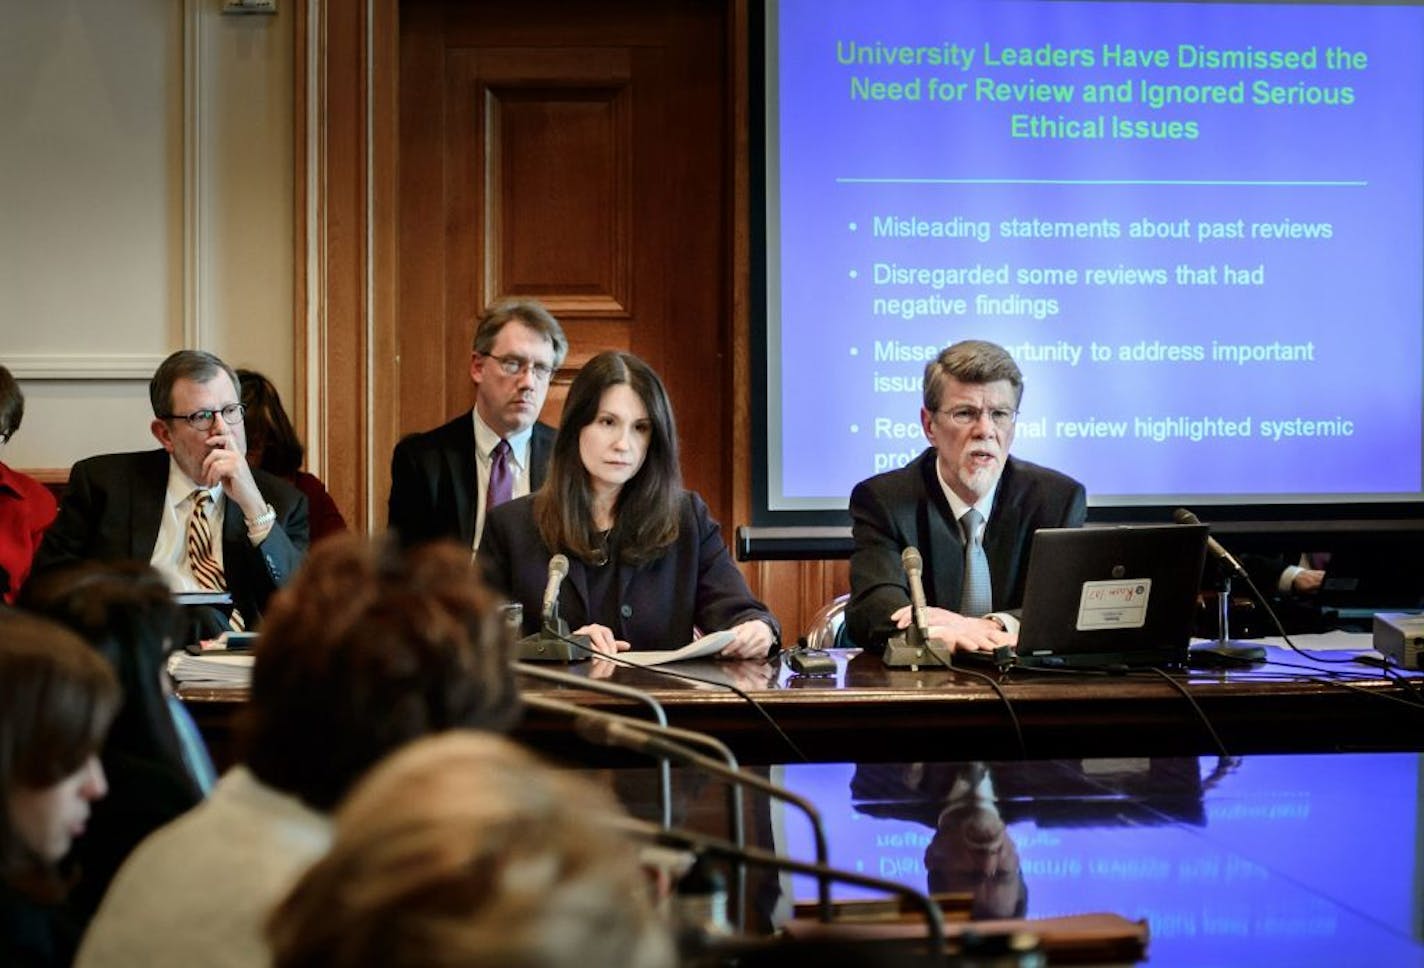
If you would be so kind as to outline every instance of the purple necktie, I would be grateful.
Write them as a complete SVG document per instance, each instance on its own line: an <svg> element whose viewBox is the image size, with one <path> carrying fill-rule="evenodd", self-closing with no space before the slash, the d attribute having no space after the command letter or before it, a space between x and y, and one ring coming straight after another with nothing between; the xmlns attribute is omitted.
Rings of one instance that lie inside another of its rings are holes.
<svg viewBox="0 0 1424 968"><path fill-rule="evenodd" d="M488 491L487 506L492 508L510 500L513 495L513 479L511 471L511 447L507 440L501 439L493 451Z"/></svg>

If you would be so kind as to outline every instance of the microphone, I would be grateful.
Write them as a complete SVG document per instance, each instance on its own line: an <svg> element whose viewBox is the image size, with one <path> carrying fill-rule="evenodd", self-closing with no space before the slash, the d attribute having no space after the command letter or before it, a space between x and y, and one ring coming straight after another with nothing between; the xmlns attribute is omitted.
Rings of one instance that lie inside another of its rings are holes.
<svg viewBox="0 0 1424 968"><path fill-rule="evenodd" d="M928 659L934 659L938 664L948 667L950 663L941 646L937 649L930 639L925 613L927 605L922 578L923 560L917 548L909 546L902 551L901 560L909 585L911 601L911 623L903 632L888 639L882 655L882 662L889 668L908 668L915 670Z"/></svg>
<svg viewBox="0 0 1424 968"><path fill-rule="evenodd" d="M1218 595L1218 639L1211 644L1192 646L1189 652L1189 664L1194 667L1238 667L1266 660L1266 651L1262 645L1230 639L1229 620L1232 574L1245 580L1265 609L1274 616L1269 604L1256 588L1249 575L1239 561L1209 534L1206 539L1207 548L1230 572L1222 575L1222 587ZM1201 525L1199 518L1187 509L1179 508L1173 512L1173 519L1178 525Z"/></svg>
<svg viewBox="0 0 1424 968"><path fill-rule="evenodd" d="M1246 570L1236 558L1215 539L1208 534L1206 541L1208 550L1235 574L1247 578ZM1184 508L1178 508L1173 513L1173 519L1177 524L1190 525L1201 525L1202 523L1195 514Z"/></svg>
<svg viewBox="0 0 1424 968"><path fill-rule="evenodd" d="M548 566L548 576L543 598L541 612L542 620L545 625L557 624L558 616L558 599L560 587L569 570L569 562L566 556L560 553L552 556Z"/></svg>
<svg viewBox="0 0 1424 968"><path fill-rule="evenodd" d="M554 554L549 561L547 581L542 603L540 631L520 639L516 644L516 657L523 661L548 661L566 663L580 662L590 658L594 651L586 635L570 636L567 623L558 613L558 600L560 587L569 570L569 560L564 554Z"/></svg>
<svg viewBox="0 0 1424 968"><path fill-rule="evenodd" d="M800 809L811 825L817 866L824 868L828 862L827 838L819 811L810 801L785 788L744 770L732 769L720 762L696 752L674 738L671 730L649 729L646 724L582 709L582 714L575 717L575 729L580 736L596 744L626 749L675 761L686 766L696 767L739 787L748 787ZM830 878L820 875L818 881L818 898L822 920L829 922L831 918Z"/></svg>
<svg viewBox="0 0 1424 968"><path fill-rule="evenodd" d="M668 720L664 706L649 693L632 687L545 668L525 662L513 661L509 667L517 674L563 686L585 690L637 702L649 707L654 721L661 727L668 728ZM667 762L662 761L659 771L659 784L662 821L664 827L671 827L671 780ZM572 704L522 693L521 700L525 705L573 716L575 710L583 711ZM710 742L718 742L707 736ZM740 812L735 817L740 820Z"/></svg>
<svg viewBox="0 0 1424 968"><path fill-rule="evenodd" d="M927 607L922 578L923 562L920 552L914 546L908 546L902 551L901 560L909 583L911 602L912 626L919 635L919 644L928 643L929 638L927 621L925 615Z"/></svg>
<svg viewBox="0 0 1424 968"><path fill-rule="evenodd" d="M654 697L640 690L619 684L594 680L516 662L511 664L515 672L552 682L643 702L652 708L657 725L641 724L673 739L704 747L719 756L727 769L740 774L740 765L728 746L711 735L668 725L664 708ZM520 698L525 705L542 711L572 717L580 734L584 735L579 725L593 718L626 719L613 714L597 712L576 704L542 696L524 694ZM734 842L739 848L745 846L744 812L741 786L729 783L727 787L729 822ZM672 803L669 759L659 756L659 789L663 829L672 829ZM744 925L746 884L745 873L739 865L737 871L738 911L739 927Z"/></svg>
<svg viewBox="0 0 1424 968"><path fill-rule="evenodd" d="M761 848L736 846L704 835L685 831L667 831L635 819L618 817L605 820L610 827L622 834L665 846L691 851L698 856L712 856L736 862L815 877L825 892L832 881L880 891L906 900L922 913L926 923L928 955L925 964L941 963L945 949L945 931L943 915L937 904L926 895L902 884L830 866L822 861L811 863L786 858ZM829 908L822 908L821 919L825 924L831 921ZM886 963L908 963L901 960Z"/></svg>

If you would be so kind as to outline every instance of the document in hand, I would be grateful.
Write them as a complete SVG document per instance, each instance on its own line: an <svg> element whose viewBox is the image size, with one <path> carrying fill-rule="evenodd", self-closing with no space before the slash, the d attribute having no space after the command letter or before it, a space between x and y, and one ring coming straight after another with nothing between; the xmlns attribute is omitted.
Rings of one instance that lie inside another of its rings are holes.
<svg viewBox="0 0 1424 968"><path fill-rule="evenodd" d="M625 662L641 666L649 666L714 656L734 640L736 634L728 629L703 636L676 650L633 651L620 654L618 658Z"/></svg>

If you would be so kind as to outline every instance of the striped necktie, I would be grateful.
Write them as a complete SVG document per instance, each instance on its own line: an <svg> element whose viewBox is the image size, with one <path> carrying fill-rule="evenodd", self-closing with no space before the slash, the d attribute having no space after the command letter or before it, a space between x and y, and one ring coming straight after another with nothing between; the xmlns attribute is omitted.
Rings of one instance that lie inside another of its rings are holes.
<svg viewBox="0 0 1424 968"><path fill-rule="evenodd" d="M187 526L186 547L191 571L196 581L202 588L213 591L228 591L224 573L213 552L212 534L207 512L208 505L212 503L212 495L207 489L200 489L193 492L193 509ZM234 631L244 631L245 623L239 611L234 607L229 619L229 626Z"/></svg>

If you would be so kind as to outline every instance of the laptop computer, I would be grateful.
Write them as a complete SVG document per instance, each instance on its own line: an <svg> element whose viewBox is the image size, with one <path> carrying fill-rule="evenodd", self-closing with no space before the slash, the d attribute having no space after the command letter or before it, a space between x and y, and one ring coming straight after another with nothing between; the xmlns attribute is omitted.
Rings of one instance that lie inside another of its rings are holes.
<svg viewBox="0 0 1424 968"><path fill-rule="evenodd" d="M1071 529L1040 529L1035 535L1030 556L1015 664L1028 667L1141 667L1186 664L1208 529L1205 525L1153 525Z"/></svg>

